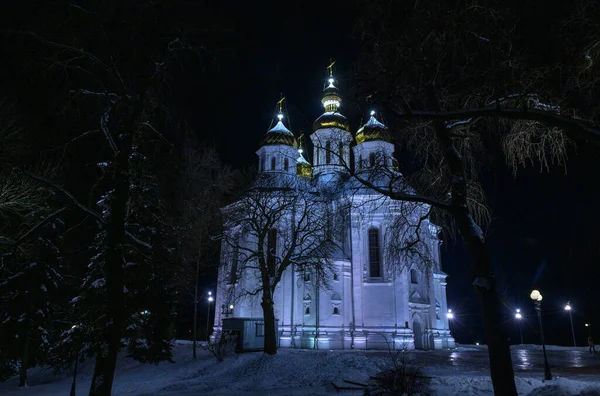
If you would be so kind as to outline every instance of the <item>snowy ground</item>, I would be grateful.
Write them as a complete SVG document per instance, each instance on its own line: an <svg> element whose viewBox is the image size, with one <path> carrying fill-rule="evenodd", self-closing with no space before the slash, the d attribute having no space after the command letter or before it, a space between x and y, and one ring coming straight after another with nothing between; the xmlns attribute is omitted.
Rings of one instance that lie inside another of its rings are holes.
<svg viewBox="0 0 600 396"><path fill-rule="evenodd" d="M179 344L174 347L174 363L163 363L159 365L143 365L123 357L119 361L112 395L161 396L224 395L328 395L336 393L330 381L342 385L344 380L367 382L369 375L374 375L390 360L385 352L363 351L317 351L281 349L276 356L267 356L260 353L249 353L230 356L223 363L219 363L207 352L201 350L197 361L191 360L191 344ZM590 356L584 348L550 347L548 356L555 379L546 383L542 381L543 368L539 346L514 346L513 353L517 385L520 395L542 396L583 395L600 395L600 356ZM425 375L433 377L431 393L435 395L492 395L492 389L487 370L487 352L484 346L466 346L450 351L411 352L415 363L423 368ZM37 368L30 370L29 388L18 390L16 379L0 384L0 394L27 396L39 395L50 396L68 396L71 383L69 373L55 374L50 370ZM90 386L93 361L83 364L77 383L78 395L87 395ZM344 391L340 393L351 396L362 394L355 391Z"/></svg>

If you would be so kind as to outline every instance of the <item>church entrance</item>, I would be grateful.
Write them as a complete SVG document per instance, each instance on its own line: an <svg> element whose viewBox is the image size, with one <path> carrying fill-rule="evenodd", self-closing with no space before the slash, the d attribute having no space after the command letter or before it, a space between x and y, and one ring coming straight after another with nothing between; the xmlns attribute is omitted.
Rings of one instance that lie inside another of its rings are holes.
<svg viewBox="0 0 600 396"><path fill-rule="evenodd" d="M415 349L424 349L423 342L423 337L422 328L420 322L416 321L413 321L414 344Z"/></svg>

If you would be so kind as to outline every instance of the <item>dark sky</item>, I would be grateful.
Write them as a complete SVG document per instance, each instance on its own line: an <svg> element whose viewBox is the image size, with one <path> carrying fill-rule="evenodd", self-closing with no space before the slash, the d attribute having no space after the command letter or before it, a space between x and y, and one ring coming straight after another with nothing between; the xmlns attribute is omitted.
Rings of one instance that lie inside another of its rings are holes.
<svg viewBox="0 0 600 396"><path fill-rule="evenodd" d="M195 130L217 146L225 161L238 167L250 166L256 163L255 154L274 114L275 103L282 92L287 97L292 130L309 134L312 122L323 111L320 102L325 70L330 58L336 59L342 97L344 93L344 80L350 73L359 53L358 41L352 34L357 13L350 2L333 1L239 2L227 2L228 17L232 19L235 44L219 63L219 73L210 85L196 85L191 81L185 94ZM562 306L569 299L574 306L573 317L579 344L585 344L585 321L600 327L596 302L600 296L600 233L597 228L600 222L599 167L596 153L584 146L572 151L566 174L562 168L543 173L537 168L521 170L515 179L499 157L493 160L482 176L495 217L489 229L490 254L496 269L512 339L516 342L519 334L512 318L512 309L519 307L525 314L523 333L526 342L538 342L539 337L529 294L533 288L539 288L544 296L544 316L547 341L551 343L571 344L570 324ZM447 241L443 249L443 268L448 274L448 304L456 311L455 330L459 342L484 342L477 298L470 285L470 259L460 241ZM341 109L350 119L353 132L358 128L360 118Z"/></svg>

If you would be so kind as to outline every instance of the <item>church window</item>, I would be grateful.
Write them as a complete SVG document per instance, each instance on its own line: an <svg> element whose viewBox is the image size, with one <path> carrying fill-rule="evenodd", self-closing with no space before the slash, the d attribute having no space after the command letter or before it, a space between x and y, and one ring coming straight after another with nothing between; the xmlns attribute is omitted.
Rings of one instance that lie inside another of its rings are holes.
<svg viewBox="0 0 600 396"><path fill-rule="evenodd" d="M305 308L305 315L310 315L310 307L308 306L306 307Z"/></svg>
<svg viewBox="0 0 600 396"><path fill-rule="evenodd" d="M266 158L263 156L261 159L261 163L260 167L261 169L259 170L264 171L266 168Z"/></svg>
<svg viewBox="0 0 600 396"><path fill-rule="evenodd" d="M375 153L370 153L369 156L369 162L371 167L374 167L375 165Z"/></svg>
<svg viewBox="0 0 600 396"><path fill-rule="evenodd" d="M329 141L326 142L326 148L325 146L326 154L325 152L326 158L326 164L330 164L331 160L331 142Z"/></svg>
<svg viewBox="0 0 600 396"><path fill-rule="evenodd" d="M368 236L369 268L369 273L371 278L381 278L381 258L379 242L379 230L376 228L370 228L368 232Z"/></svg>
<svg viewBox="0 0 600 396"><path fill-rule="evenodd" d="M339 309L338 307L334 307L333 310L333 314L335 315L339 315L340 313L339 314Z"/></svg>
<svg viewBox="0 0 600 396"><path fill-rule="evenodd" d="M284 171L288 171L289 167L289 162L288 158L285 158L284 163Z"/></svg>
<svg viewBox="0 0 600 396"><path fill-rule="evenodd" d="M338 281L338 274L336 273L333 274L333 279L334 281Z"/></svg>
<svg viewBox="0 0 600 396"><path fill-rule="evenodd" d="M239 256L239 250L237 246L233 249L231 265L231 270L229 282L231 284L235 284L237 279L238 264Z"/></svg>
<svg viewBox="0 0 600 396"><path fill-rule="evenodd" d="M271 159L271 170L275 170L276 166L276 159L277 158L273 157Z"/></svg>
<svg viewBox="0 0 600 396"><path fill-rule="evenodd" d="M277 245L276 247L277 241L277 229L271 229L268 234L267 249L267 269L274 269L276 264L276 253Z"/></svg>
<svg viewBox="0 0 600 396"><path fill-rule="evenodd" d="M411 284L418 284L418 273L416 269L411 269L410 272Z"/></svg>

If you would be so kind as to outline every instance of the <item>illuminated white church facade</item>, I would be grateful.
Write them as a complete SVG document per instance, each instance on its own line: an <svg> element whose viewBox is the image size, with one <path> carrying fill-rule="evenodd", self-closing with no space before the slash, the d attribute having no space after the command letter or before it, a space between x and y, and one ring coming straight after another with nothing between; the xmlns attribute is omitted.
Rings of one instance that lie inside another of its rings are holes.
<svg viewBox="0 0 600 396"><path fill-rule="evenodd" d="M311 139L314 148L312 164L307 161L293 133L286 127L281 112L277 124L267 132L263 143L257 152L260 172L301 179L315 188L326 188L330 184L343 185L340 198L351 202L349 219L342 249L331 260L334 269L325 289L320 289L291 268L286 270L274 294L279 346L309 349L386 349L390 346L395 349L439 349L456 347L449 328L446 292L446 275L441 269L439 228L427 218L428 205L392 200L363 185L350 175L349 166L358 175L367 175L375 166L383 167L401 177L393 157L394 149L386 126L373 116L353 136L347 119L339 111L341 100L334 78L330 76L322 101L326 111L314 121ZM245 282L250 282L258 277L248 272L236 275L230 247L223 242L216 298L213 337L222 331L224 318L254 318L258 320L263 316L260 296L239 298L235 291ZM423 246L420 257L392 253L386 246L393 243L401 245L389 231L399 215L404 215L403 205L412 205L411 215L418 217L420 239ZM258 327L253 337L260 337L262 332Z"/></svg>

